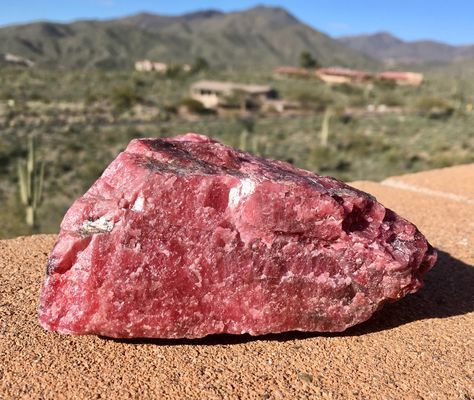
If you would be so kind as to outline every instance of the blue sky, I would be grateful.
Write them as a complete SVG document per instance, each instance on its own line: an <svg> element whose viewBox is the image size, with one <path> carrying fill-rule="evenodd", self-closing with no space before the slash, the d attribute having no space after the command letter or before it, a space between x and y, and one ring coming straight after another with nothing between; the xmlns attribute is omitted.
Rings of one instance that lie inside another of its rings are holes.
<svg viewBox="0 0 474 400"><path fill-rule="evenodd" d="M279 0L269 1L229 0L219 1L201 0L197 1L185 0L59 0L42 1L38 0L0 0L0 25L40 20L70 21L75 19L94 18L105 19L145 11L163 14L178 14L199 9L219 9L225 11L239 10L253 6L257 3L284 7L297 17L312 26L333 36L363 33L370 33L383 30L389 31L406 40L424 39L429 38L455 44L474 44L474 0L468 0L305 0Z"/></svg>

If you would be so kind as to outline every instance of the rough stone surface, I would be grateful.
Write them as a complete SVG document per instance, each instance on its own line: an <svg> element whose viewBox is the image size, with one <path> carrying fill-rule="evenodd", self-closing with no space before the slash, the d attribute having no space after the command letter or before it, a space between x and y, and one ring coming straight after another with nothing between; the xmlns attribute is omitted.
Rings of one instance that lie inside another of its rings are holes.
<svg viewBox="0 0 474 400"><path fill-rule="evenodd" d="M125 152L121 153L85 195L74 203L64 218L58 240L49 258L46 279L41 295L39 313L42 326L49 330L73 334L95 334L113 337L197 338L216 333L247 333L254 335L287 331L340 331L366 320L387 301L396 300L418 290L422 284L422 276L435 262L436 254L415 226L379 204L373 197L329 177L322 177L281 162L266 160L233 149L200 135L189 134L172 139L144 139L132 141Z"/></svg>

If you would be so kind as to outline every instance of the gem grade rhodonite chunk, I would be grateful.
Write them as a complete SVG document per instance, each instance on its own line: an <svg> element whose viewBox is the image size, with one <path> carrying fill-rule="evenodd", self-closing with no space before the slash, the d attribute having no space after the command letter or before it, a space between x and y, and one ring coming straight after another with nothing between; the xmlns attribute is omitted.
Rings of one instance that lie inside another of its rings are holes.
<svg viewBox="0 0 474 400"><path fill-rule="evenodd" d="M384 302L398 299L419 289L422 284L422 275L434 265L436 253L415 226L381 205L371 196L330 177L323 177L278 161L263 159L227 146L201 135L188 134L174 138L134 140L108 167L87 193L73 204L65 216L57 242L49 258L46 278L40 298L39 317L42 326L48 330L72 334L95 334L113 337L199 338L209 334L224 333L257 335L285 331L340 331L368 319Z"/></svg>

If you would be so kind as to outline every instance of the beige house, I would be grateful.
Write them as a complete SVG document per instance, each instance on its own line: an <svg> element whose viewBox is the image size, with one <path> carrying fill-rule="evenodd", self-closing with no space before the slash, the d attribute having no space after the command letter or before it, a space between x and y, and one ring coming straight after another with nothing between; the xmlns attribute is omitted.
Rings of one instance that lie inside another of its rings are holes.
<svg viewBox="0 0 474 400"><path fill-rule="evenodd" d="M397 85L414 86L420 86L423 81L423 74L419 73L412 72L392 71L386 71L379 74L378 77L383 80L387 80L394 81Z"/></svg>
<svg viewBox="0 0 474 400"><path fill-rule="evenodd" d="M358 83L370 80L374 75L368 72L337 67L330 67L328 68L320 68L316 70L316 75L323 81L329 84L356 83Z"/></svg>
<svg viewBox="0 0 474 400"><path fill-rule="evenodd" d="M168 65L165 63L160 62L156 62L149 60L139 60L135 62L135 70L148 72L153 71L164 73L168 70Z"/></svg>
<svg viewBox="0 0 474 400"><path fill-rule="evenodd" d="M319 68L315 70L310 70L302 68L287 66L275 68L274 73L278 76L286 76L311 77L315 76L329 84L339 84L346 83L353 84L370 82L376 79L391 81L398 85L418 86L422 84L424 78L422 73L403 71L387 71L379 73L338 67Z"/></svg>
<svg viewBox="0 0 474 400"><path fill-rule="evenodd" d="M20 66L28 67L32 67L36 64L34 62L26 58L9 53L4 53L6 54L0 54L0 61L3 61L9 64L12 64Z"/></svg>
<svg viewBox="0 0 474 400"><path fill-rule="evenodd" d="M220 106L226 106L227 104L226 100L237 92L242 92L247 95L247 99L250 101L261 104L268 100L277 98L277 93L272 87L265 85L250 85L230 82L210 81L198 81L191 86L190 94L192 98L199 101L207 108L214 109Z"/></svg>

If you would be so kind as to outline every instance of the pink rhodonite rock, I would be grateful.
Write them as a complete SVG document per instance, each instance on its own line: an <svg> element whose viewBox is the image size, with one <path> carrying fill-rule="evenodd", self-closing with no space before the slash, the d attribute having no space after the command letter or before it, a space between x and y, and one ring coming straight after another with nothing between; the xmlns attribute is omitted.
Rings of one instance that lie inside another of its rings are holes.
<svg viewBox="0 0 474 400"><path fill-rule="evenodd" d="M231 148L204 136L189 134L175 138L133 140L125 151L118 156L82 198L74 203L63 220L59 237L49 259L46 280L41 294L39 315L42 326L49 330L72 334L94 334L116 337L196 338L215 333L249 334L254 335L286 331L340 331L368 319L385 301L398 299L419 289L422 284L422 275L434 265L436 253L415 226L381 205L371 196L329 177L322 177L280 161L266 160Z"/></svg>

